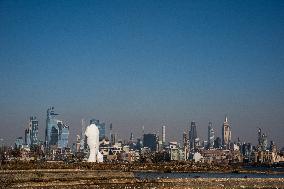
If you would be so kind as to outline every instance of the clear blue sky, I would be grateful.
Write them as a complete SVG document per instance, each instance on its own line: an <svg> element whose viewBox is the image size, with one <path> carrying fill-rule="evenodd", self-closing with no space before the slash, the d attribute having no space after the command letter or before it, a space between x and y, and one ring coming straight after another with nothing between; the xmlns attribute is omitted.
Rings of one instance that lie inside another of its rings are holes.
<svg viewBox="0 0 284 189"><path fill-rule="evenodd" d="M4 138L8 143L12 143L16 137L23 136L30 115L38 116L40 123L40 138L44 137L46 109L50 106L55 106L60 118L70 124L71 142L80 130L80 123L82 118L88 119L94 117L107 123L111 122L121 138L129 138L132 131L137 138L142 133L141 129L144 124L146 133L160 131L162 124L166 124L167 140L179 140L189 121L196 120L198 134L202 139L206 139L208 121L212 121L217 135L221 135L221 127L225 114L228 114L232 127L234 140L238 137L242 140L256 143L257 127L261 127L268 135L269 139L275 140L280 146L284 145L283 135L284 131L284 66L284 1L257 0L243 1L146 1L123 1L49 1L0 0L0 138Z"/></svg>

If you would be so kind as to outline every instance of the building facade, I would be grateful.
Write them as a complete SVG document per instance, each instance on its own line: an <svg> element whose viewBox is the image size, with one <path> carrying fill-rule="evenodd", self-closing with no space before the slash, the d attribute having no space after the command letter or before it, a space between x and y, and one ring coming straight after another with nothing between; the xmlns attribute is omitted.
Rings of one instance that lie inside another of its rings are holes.
<svg viewBox="0 0 284 189"><path fill-rule="evenodd" d="M15 146L14 144L15 148L19 149L23 147L24 141L22 137L18 137L15 142Z"/></svg>
<svg viewBox="0 0 284 189"><path fill-rule="evenodd" d="M151 151L156 151L157 149L157 138L156 134L144 134L143 137L143 147L147 147L150 148Z"/></svg>
<svg viewBox="0 0 284 189"><path fill-rule="evenodd" d="M193 150L195 150L197 145L195 144L198 142L197 137L196 123L193 121L192 120L189 134L190 145L190 149Z"/></svg>
<svg viewBox="0 0 284 189"><path fill-rule="evenodd" d="M164 124L162 127L162 142L164 145L166 141L165 137L166 139L166 132L165 134L166 130L165 132L166 128L166 127Z"/></svg>
<svg viewBox="0 0 284 189"><path fill-rule="evenodd" d="M59 115L54 112L54 107L50 107L52 108L48 108L47 113L46 125L45 138L45 147L48 149L62 148L66 148L68 145L69 130L69 126L68 126L61 121L56 119L56 116Z"/></svg>
<svg viewBox="0 0 284 189"><path fill-rule="evenodd" d="M212 124L212 122L209 122L208 129L208 145L207 143L208 149L210 149L214 148L214 144L215 138L214 130Z"/></svg>
<svg viewBox="0 0 284 189"><path fill-rule="evenodd" d="M229 145L231 141L231 131L230 124L229 124L227 116L226 115L225 120L222 127L222 145L224 149L228 149L229 147Z"/></svg>
<svg viewBox="0 0 284 189"><path fill-rule="evenodd" d="M259 127L258 134L258 149L259 151L263 151L267 150L268 146L268 143L267 136L264 132L263 134L261 130Z"/></svg>
<svg viewBox="0 0 284 189"><path fill-rule="evenodd" d="M25 145L27 145L29 147L34 146L39 144L38 137L38 121L36 117L35 116L31 116L29 120L29 125L27 129L25 129Z"/></svg>

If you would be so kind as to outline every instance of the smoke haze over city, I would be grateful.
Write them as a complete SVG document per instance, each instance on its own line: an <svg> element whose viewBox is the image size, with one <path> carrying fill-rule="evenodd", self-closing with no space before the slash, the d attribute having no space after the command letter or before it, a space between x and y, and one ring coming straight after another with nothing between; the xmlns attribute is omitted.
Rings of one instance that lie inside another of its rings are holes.
<svg viewBox="0 0 284 189"><path fill-rule="evenodd" d="M120 139L129 139L131 131L135 138L142 136L142 125L145 129L145 133L162 132L162 126L166 124L166 141L181 141L183 131L187 131L191 121L196 121L197 135L206 140L208 123L211 120L217 136L221 136L221 127L227 114L232 130L232 139L257 143L257 133L259 126L267 135L269 140L273 140L282 148L284 143L284 83L284 1L126 1L8 1L0 1L0 137L8 144L13 144L16 138L23 135L30 116L36 116L39 121L39 138L44 140L45 121L47 107L54 106L59 116L70 128L69 144L75 140L75 136L81 132L81 120L88 122L92 117L105 122L108 127L111 122Z"/></svg>

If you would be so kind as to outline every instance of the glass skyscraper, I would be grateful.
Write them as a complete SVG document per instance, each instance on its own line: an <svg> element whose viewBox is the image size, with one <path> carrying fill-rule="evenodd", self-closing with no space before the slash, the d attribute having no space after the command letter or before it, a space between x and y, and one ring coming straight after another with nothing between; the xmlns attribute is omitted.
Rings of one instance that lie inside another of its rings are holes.
<svg viewBox="0 0 284 189"><path fill-rule="evenodd" d="M210 149L214 147L214 141L215 139L214 130L212 126L212 122L209 122L208 129L208 149Z"/></svg>
<svg viewBox="0 0 284 189"><path fill-rule="evenodd" d="M196 149L196 143L197 135L196 124L193 120L191 123L190 133L189 131L190 141L190 149L192 149L192 150Z"/></svg>
<svg viewBox="0 0 284 189"><path fill-rule="evenodd" d="M48 108L47 113L46 125L45 138L45 144L46 148L63 148L67 147L68 143L69 131L69 127L66 125L61 121L56 119L56 116L59 115L54 112L54 107L50 107L52 108Z"/></svg>
<svg viewBox="0 0 284 189"><path fill-rule="evenodd" d="M34 116L30 117L30 119L29 126L31 131L30 134L31 145L38 145L39 141L38 140L38 121L36 117Z"/></svg>
<svg viewBox="0 0 284 189"><path fill-rule="evenodd" d="M31 145L30 134L31 133L29 128L25 129L25 145L30 146Z"/></svg>
<svg viewBox="0 0 284 189"><path fill-rule="evenodd" d="M29 125L27 129L25 129L25 145L29 146L30 147L36 145L38 145L38 121L36 117L35 116L31 116L29 121Z"/></svg>
<svg viewBox="0 0 284 189"><path fill-rule="evenodd" d="M67 147L68 143L69 131L69 126L66 126L68 125L62 123L62 121L58 121L57 125L58 125L59 130L58 143L58 148L63 148Z"/></svg>

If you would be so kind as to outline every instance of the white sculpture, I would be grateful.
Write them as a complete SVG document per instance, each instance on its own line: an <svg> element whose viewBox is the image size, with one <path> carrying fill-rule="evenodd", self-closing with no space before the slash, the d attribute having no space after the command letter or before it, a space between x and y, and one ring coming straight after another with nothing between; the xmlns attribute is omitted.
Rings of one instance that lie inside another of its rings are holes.
<svg viewBox="0 0 284 189"><path fill-rule="evenodd" d="M88 162L103 162L103 156L99 151L99 131L96 125L94 124L90 124L86 129L85 134L87 137L87 143L89 147L90 151L90 156L89 154Z"/></svg>

